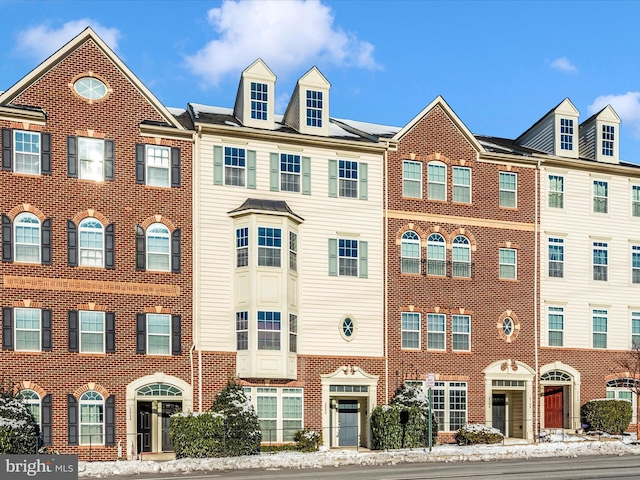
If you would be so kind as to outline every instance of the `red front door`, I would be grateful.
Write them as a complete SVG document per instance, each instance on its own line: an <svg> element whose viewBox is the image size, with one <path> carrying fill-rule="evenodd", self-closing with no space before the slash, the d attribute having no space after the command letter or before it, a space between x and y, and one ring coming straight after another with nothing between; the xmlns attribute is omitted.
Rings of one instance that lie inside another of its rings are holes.
<svg viewBox="0 0 640 480"><path fill-rule="evenodd" d="M563 428L563 386L544 386L544 428Z"/></svg>

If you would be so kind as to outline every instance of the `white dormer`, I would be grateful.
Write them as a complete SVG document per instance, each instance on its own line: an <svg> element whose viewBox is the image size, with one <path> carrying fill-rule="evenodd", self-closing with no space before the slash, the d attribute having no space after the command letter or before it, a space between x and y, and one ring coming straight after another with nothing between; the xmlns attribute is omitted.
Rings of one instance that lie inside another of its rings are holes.
<svg viewBox="0 0 640 480"><path fill-rule="evenodd" d="M295 129L300 133L324 136L328 136L329 132L329 97L330 83L315 66L298 80L293 94L288 105L284 115L284 123Z"/></svg>
<svg viewBox="0 0 640 480"><path fill-rule="evenodd" d="M516 143L523 146L541 151L553 155L570 158L579 158L578 125L579 112L568 98L566 98L531 127L516 139Z"/></svg>
<svg viewBox="0 0 640 480"><path fill-rule="evenodd" d="M619 117L611 106L607 106L584 122L580 126L580 150L582 156L599 162L617 164L619 163L619 145L620 125L621 121Z"/></svg>
<svg viewBox="0 0 640 480"><path fill-rule="evenodd" d="M275 85L276 77L268 67L261 59L257 59L254 63L242 72L241 78L236 98L234 109L234 114L244 126L273 130L275 127L274 117L275 113Z"/></svg>

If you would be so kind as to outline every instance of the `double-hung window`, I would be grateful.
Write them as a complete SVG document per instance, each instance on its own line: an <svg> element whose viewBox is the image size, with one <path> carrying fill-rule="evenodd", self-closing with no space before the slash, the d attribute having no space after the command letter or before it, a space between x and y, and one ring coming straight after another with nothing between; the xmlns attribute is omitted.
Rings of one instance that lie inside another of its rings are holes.
<svg viewBox="0 0 640 480"><path fill-rule="evenodd" d="M298 323L298 318L296 314L289 314L289 352L293 353L297 353L297 345Z"/></svg>
<svg viewBox="0 0 640 480"><path fill-rule="evenodd" d="M470 342L470 329L471 317L468 315L452 315L452 351L471 351Z"/></svg>
<svg viewBox="0 0 640 480"><path fill-rule="evenodd" d="M467 423L467 382L446 382L436 381L435 387L432 391L433 399L433 412L437 419L439 431L456 431Z"/></svg>
<svg viewBox="0 0 640 480"><path fill-rule="evenodd" d="M323 98L323 91L306 90L306 125L313 127L322 127Z"/></svg>
<svg viewBox="0 0 640 480"><path fill-rule="evenodd" d="M640 245L632 245L631 257L632 267L632 283L636 284L640 284Z"/></svg>
<svg viewBox="0 0 640 480"><path fill-rule="evenodd" d="M460 277L471 278L471 247L468 238L462 235L459 235L454 238L452 248L452 275L455 277Z"/></svg>
<svg viewBox="0 0 640 480"><path fill-rule="evenodd" d="M258 311L257 332L258 350L280 350L281 340L281 312L263 311Z"/></svg>
<svg viewBox="0 0 640 480"><path fill-rule="evenodd" d="M403 349L420 349L421 323L421 314L414 312L402 312L401 317L401 340Z"/></svg>
<svg viewBox="0 0 640 480"><path fill-rule="evenodd" d="M79 311L80 327L80 353L105 353L105 312L97 311Z"/></svg>
<svg viewBox="0 0 640 480"><path fill-rule="evenodd" d="M153 186L166 187L170 187L170 148L161 146L147 145L146 148L146 179L147 184Z"/></svg>
<svg viewBox="0 0 640 480"><path fill-rule="evenodd" d="M281 185L280 189L283 191L300 192L301 180L301 159L300 155L288 154L280 154L280 169Z"/></svg>
<svg viewBox="0 0 640 480"><path fill-rule="evenodd" d="M607 349L608 315L608 310L594 309L592 312L592 326L593 344L593 348L600 348Z"/></svg>
<svg viewBox="0 0 640 480"><path fill-rule="evenodd" d="M632 216L636 217L640 217L640 185L632 185Z"/></svg>
<svg viewBox="0 0 640 480"><path fill-rule="evenodd" d="M471 203L471 168L455 166L452 169L453 201L460 203Z"/></svg>
<svg viewBox="0 0 640 480"><path fill-rule="evenodd" d="M170 271L171 261L170 236L169 229L164 224L156 223L148 227L147 231L147 264L149 270L162 271Z"/></svg>
<svg viewBox="0 0 640 480"><path fill-rule="evenodd" d="M608 182L600 180L593 180L593 213L608 213Z"/></svg>
<svg viewBox="0 0 640 480"><path fill-rule="evenodd" d="M15 321L15 340L14 345L16 351L41 351L41 310L33 308L14 308Z"/></svg>
<svg viewBox="0 0 640 480"><path fill-rule="evenodd" d="M14 132L14 172L19 173L38 175L41 173L41 167L40 156L41 152L40 145L40 133L16 130Z"/></svg>
<svg viewBox="0 0 640 480"><path fill-rule="evenodd" d="M499 248L499 278L504 279L517 279L517 252L515 249L503 248Z"/></svg>
<svg viewBox="0 0 640 480"><path fill-rule="evenodd" d="M593 280L600 281L607 281L608 277L608 244L603 242L593 242Z"/></svg>
<svg viewBox="0 0 640 480"><path fill-rule="evenodd" d="M249 254L249 236L248 227L244 227L236 229L236 268L248 266Z"/></svg>
<svg viewBox="0 0 640 480"><path fill-rule="evenodd" d="M167 314L147 314L147 354L152 355L171 355L171 315Z"/></svg>
<svg viewBox="0 0 640 480"><path fill-rule="evenodd" d="M560 121L560 134L561 132L560 141L560 148L563 150L573 150L573 132L574 134L573 125L573 119L561 118Z"/></svg>
<svg viewBox="0 0 640 480"><path fill-rule="evenodd" d="M420 252L421 248L420 243L420 238L416 232L409 230L402 235L401 246L401 273L409 273L416 274L420 273L420 267L421 263L420 256Z"/></svg>
<svg viewBox="0 0 640 480"><path fill-rule="evenodd" d="M230 147L224 147L224 178L225 185L231 185L245 187L246 169L247 166L246 161L246 151L244 148Z"/></svg>
<svg viewBox="0 0 640 480"><path fill-rule="evenodd" d="M282 234L281 229L268 227L258 227L258 266L277 267L281 267L281 258Z"/></svg>
<svg viewBox="0 0 640 480"><path fill-rule="evenodd" d="M296 432L303 428L303 388L244 387L243 390L256 410L262 435L262 442L292 442Z"/></svg>
<svg viewBox="0 0 640 480"><path fill-rule="evenodd" d="M25 212L18 215L15 220L14 224L15 240L15 261L27 263L40 263L41 247L41 227L40 222L37 217L33 214Z"/></svg>
<svg viewBox="0 0 640 480"><path fill-rule="evenodd" d="M428 179L427 192L429 200L446 200L446 178L447 176L446 165L439 162L430 162L428 165Z"/></svg>
<svg viewBox="0 0 640 480"><path fill-rule="evenodd" d="M614 156L615 127L612 125L602 125L602 155L607 156Z"/></svg>
<svg viewBox="0 0 640 480"><path fill-rule="evenodd" d="M631 313L631 349L640 349L640 311L635 311Z"/></svg>
<svg viewBox="0 0 640 480"><path fill-rule="evenodd" d="M296 233L289 231L289 269L294 272L297 271L297 261L298 241L298 237Z"/></svg>
<svg viewBox="0 0 640 480"><path fill-rule="evenodd" d="M104 160L104 140L98 139L79 137L78 142L79 173L79 177L83 179L101 181L105 179L104 171L105 167Z"/></svg>
<svg viewBox="0 0 640 480"><path fill-rule="evenodd" d="M517 208L517 176L515 173L505 172L499 172L499 203L500 207Z"/></svg>
<svg viewBox="0 0 640 480"><path fill-rule="evenodd" d="M104 229L102 224L94 218L87 218L80 222L79 227L79 245L80 255L79 261L81 266L104 267Z"/></svg>
<svg viewBox="0 0 640 480"><path fill-rule="evenodd" d="M431 350L445 350L445 332L446 318L444 314L434 314L427 314L427 348Z"/></svg>
<svg viewBox="0 0 640 480"><path fill-rule="evenodd" d="M403 160L403 196L413 198L422 198L422 163L413 161Z"/></svg>
<svg viewBox="0 0 640 480"><path fill-rule="evenodd" d="M338 240L338 249L339 271L339 276L358 276L358 241L350 239L341 239Z"/></svg>
<svg viewBox="0 0 640 480"><path fill-rule="evenodd" d="M249 319L247 311L236 312L236 347L238 351L244 350L248 350L249 346Z"/></svg>
<svg viewBox="0 0 640 480"><path fill-rule="evenodd" d="M341 197L358 198L358 161L339 160L339 196Z"/></svg>
<svg viewBox="0 0 640 480"><path fill-rule="evenodd" d="M548 206L551 208L564 208L564 177L560 175L557 175L549 175L548 179L549 183L548 198Z"/></svg>
<svg viewBox="0 0 640 480"><path fill-rule="evenodd" d="M431 233L427 240L427 275L435 275L442 276L446 275L446 254L445 241L443 236L437 233Z"/></svg>
<svg viewBox="0 0 640 480"><path fill-rule="evenodd" d="M550 306L548 308L548 346L552 346L563 347L564 318L564 307Z"/></svg>
<svg viewBox="0 0 640 480"><path fill-rule="evenodd" d="M22 402L27 408L31 413L36 424L41 425L41 400L38 394L34 390L28 389L21 389L18 394L18 396Z"/></svg>
<svg viewBox="0 0 640 480"><path fill-rule="evenodd" d="M561 238L548 238L548 276L555 278L564 278L564 240Z"/></svg>
<svg viewBox="0 0 640 480"><path fill-rule="evenodd" d="M251 82L250 86L251 104L251 118L259 120L267 120L268 104L268 84L256 82Z"/></svg>
<svg viewBox="0 0 640 480"><path fill-rule="evenodd" d="M104 400L101 394L92 390L83 393L79 400L80 412L79 418L80 420L80 445L100 445L104 444Z"/></svg>

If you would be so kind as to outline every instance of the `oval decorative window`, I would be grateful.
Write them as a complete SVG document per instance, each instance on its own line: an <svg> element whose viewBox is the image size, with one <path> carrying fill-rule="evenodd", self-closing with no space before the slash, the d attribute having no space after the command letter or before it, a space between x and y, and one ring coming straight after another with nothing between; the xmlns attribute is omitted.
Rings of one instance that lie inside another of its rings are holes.
<svg viewBox="0 0 640 480"><path fill-rule="evenodd" d="M345 340L350 341L354 338L356 331L356 322L352 315L346 315L341 319L340 330L341 335Z"/></svg>
<svg viewBox="0 0 640 480"><path fill-rule="evenodd" d="M513 320L509 317L507 317L503 319L502 329L505 336L508 337L512 335L514 331L514 325Z"/></svg>
<svg viewBox="0 0 640 480"><path fill-rule="evenodd" d="M101 81L94 77L84 77L77 80L74 84L74 89L78 95L88 100L98 100L104 98L107 93L107 86Z"/></svg>
<svg viewBox="0 0 640 480"><path fill-rule="evenodd" d="M498 332L499 338L500 338L509 343L515 340L519 333L521 326L516 314L510 310L506 310L500 317L496 325Z"/></svg>

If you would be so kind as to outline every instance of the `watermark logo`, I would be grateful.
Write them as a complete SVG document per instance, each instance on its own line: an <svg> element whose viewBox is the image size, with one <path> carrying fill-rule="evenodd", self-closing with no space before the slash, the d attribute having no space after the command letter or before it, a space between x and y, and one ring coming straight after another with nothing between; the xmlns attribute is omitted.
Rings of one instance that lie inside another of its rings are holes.
<svg viewBox="0 0 640 480"><path fill-rule="evenodd" d="M78 459L77 455L0 455L0 479L5 480L32 479L65 480L77 480L78 476Z"/></svg>

